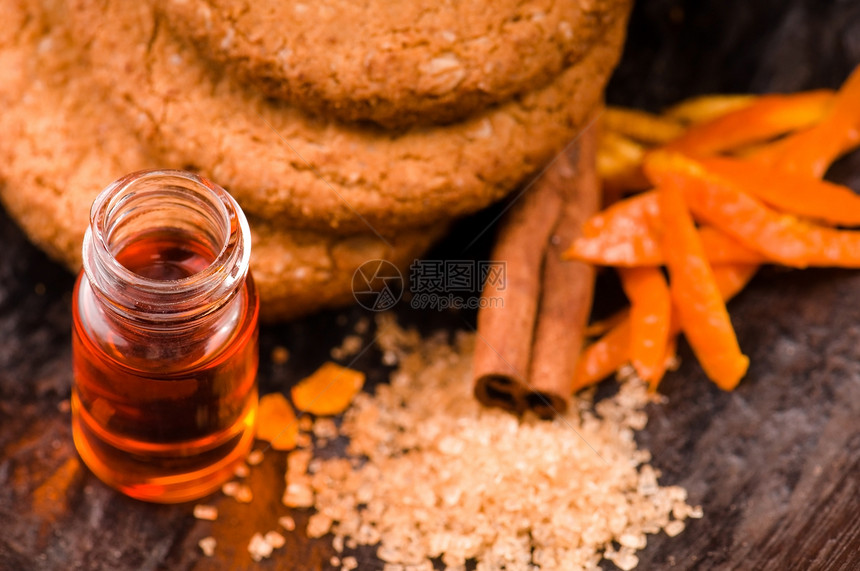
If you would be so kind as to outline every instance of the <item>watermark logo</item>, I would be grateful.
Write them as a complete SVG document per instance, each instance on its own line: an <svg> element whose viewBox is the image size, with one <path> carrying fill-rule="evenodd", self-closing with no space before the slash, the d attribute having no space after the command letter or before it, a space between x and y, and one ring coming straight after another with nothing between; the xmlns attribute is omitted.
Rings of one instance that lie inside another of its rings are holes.
<svg viewBox="0 0 860 571"><path fill-rule="evenodd" d="M353 275L352 282L352 289L353 295L358 304L364 308L373 311L384 311L390 309L401 299L404 289L404 283L403 276L395 265L385 260L377 259L365 262L357 268Z"/></svg>

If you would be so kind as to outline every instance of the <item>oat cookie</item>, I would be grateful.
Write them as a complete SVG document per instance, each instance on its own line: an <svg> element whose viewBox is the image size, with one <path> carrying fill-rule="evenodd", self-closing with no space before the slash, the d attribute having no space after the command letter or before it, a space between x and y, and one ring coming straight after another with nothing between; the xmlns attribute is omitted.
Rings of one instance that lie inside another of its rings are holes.
<svg viewBox="0 0 860 571"><path fill-rule="evenodd" d="M455 121L493 104L546 85L566 68L582 60L629 9L630 0L461 0L457 2L436 2L428 0L326 0L294 2L283 0L158 0L166 21L180 36L192 38L206 56L231 68L242 80L255 83L263 92L310 112L349 121L368 120L390 127Z"/></svg>
<svg viewBox="0 0 860 571"><path fill-rule="evenodd" d="M0 0L0 12L7 18L0 30L0 109L0 200L36 244L75 271L80 268L81 244L93 198L108 183L126 173L141 168L182 167L153 158L134 136L123 118L94 93L91 80L58 22L64 21L62 4L45 3L45 12L38 2ZM253 241L252 269L261 295L263 319L269 320L291 318L323 308L352 302L351 283L353 269L368 259L384 258L404 270L445 228L417 229L388 238L388 245L372 235L334 236L294 229L251 218Z"/></svg>
<svg viewBox="0 0 860 571"><path fill-rule="evenodd" d="M624 18L618 17L606 35L589 50L578 64L566 69L551 84L456 124L393 132L311 118L297 108L270 100L234 81L233 76L206 64L192 47L173 35L157 17L148 1L99 3L95 0L76 0L70 17L77 41L89 47L88 54L99 87L156 155L169 164L189 165L230 189L246 210L268 219L288 220L291 225L345 232L367 231L368 225L381 232L433 223L478 210L505 195L572 138L601 97L603 86L618 57L624 33Z"/></svg>

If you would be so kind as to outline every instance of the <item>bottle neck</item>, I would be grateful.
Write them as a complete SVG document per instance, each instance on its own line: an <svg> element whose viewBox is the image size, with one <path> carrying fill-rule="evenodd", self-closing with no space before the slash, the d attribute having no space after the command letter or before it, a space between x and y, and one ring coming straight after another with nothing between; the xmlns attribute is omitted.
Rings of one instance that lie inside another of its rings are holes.
<svg viewBox="0 0 860 571"><path fill-rule="evenodd" d="M90 221L83 243L83 264L85 274L102 305L120 318L152 327L185 327L214 313L229 303L241 289L248 273L251 241L247 220L236 202L225 190L203 178L188 172L169 170L152 170L129 174L105 188L93 203Z"/></svg>

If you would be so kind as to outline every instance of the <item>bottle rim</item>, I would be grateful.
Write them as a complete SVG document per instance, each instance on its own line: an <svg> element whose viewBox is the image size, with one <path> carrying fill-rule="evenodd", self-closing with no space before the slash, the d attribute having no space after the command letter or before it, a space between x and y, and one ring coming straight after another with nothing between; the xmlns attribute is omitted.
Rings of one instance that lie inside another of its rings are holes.
<svg viewBox="0 0 860 571"><path fill-rule="evenodd" d="M93 202L90 213L90 224L85 234L83 245L83 269L97 295L116 313L130 319L158 322L178 321L199 317L215 311L229 301L242 288L249 270L251 247L250 229L246 218L237 202L226 190L205 178L186 171L167 169L155 169L133 172L115 181L102 190ZM171 208L185 208L210 224L219 242L216 256L207 267L196 273L177 279L160 280L138 274L123 265L116 257L118 251L115 242L118 229L141 209L141 202L150 205L154 199Z"/></svg>

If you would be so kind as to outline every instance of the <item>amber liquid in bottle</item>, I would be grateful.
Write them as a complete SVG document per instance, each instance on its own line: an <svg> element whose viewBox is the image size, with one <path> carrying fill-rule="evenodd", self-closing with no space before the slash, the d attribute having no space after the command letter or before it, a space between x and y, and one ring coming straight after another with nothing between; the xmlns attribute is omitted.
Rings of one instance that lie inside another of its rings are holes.
<svg viewBox="0 0 860 571"><path fill-rule="evenodd" d="M258 299L250 273L232 301L221 309L214 327L199 327L199 315L185 322L172 322L168 331L118 319L99 306L83 271L75 287L73 337L75 386L72 397L74 441L83 460L99 478L134 498L162 502L177 502L198 498L219 488L247 454L253 442L257 397L255 378L258 363L257 342ZM131 241L114 256L122 266L142 277L163 281L184 279L205 270L218 255L206 243L187 232L153 231Z"/></svg>

